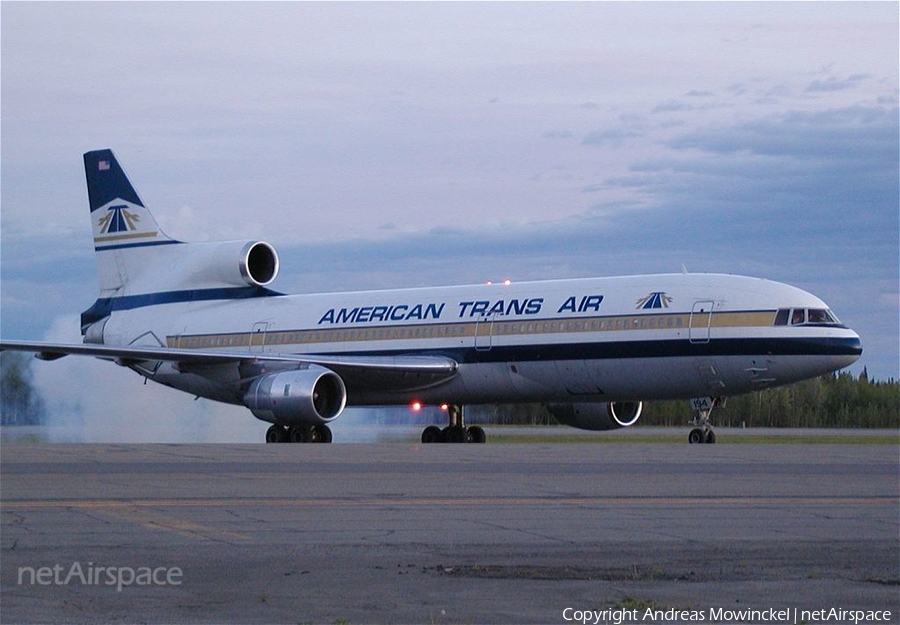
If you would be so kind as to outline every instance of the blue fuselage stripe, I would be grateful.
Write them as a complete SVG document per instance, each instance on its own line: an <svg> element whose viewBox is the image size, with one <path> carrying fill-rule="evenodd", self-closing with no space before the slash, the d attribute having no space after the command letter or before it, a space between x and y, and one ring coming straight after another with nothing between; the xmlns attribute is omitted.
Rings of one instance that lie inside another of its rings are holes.
<svg viewBox="0 0 900 625"><path fill-rule="evenodd" d="M248 286L244 287L231 287L174 291L107 298L100 298L87 310L82 313L81 323L83 328L117 311L131 310L143 307L166 304L221 300L234 300L283 295L281 293L262 287Z"/></svg>
<svg viewBox="0 0 900 625"><path fill-rule="evenodd" d="M174 244L180 244L180 241L172 240L162 240L160 241L130 243L126 243L111 245L95 246L95 252L101 252L128 248L130 249L140 247L149 247Z"/></svg>

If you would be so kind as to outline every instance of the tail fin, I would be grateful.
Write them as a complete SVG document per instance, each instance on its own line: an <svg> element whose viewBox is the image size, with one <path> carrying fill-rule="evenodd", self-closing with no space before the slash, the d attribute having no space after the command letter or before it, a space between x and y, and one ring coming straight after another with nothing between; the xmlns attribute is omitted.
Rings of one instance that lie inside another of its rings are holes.
<svg viewBox="0 0 900 625"><path fill-rule="evenodd" d="M257 241L224 241L187 244L171 238L162 230L133 187L110 149L86 152L84 160L101 297L82 316L82 330L88 340L94 340L103 333L103 319L115 311L179 302L269 296L277 293L264 288L275 279L278 268L277 254L270 244Z"/></svg>
<svg viewBox="0 0 900 625"><path fill-rule="evenodd" d="M178 243L163 232L153 216L140 198L110 149L85 152L84 163L92 220L95 251L100 252L107 250L172 243Z"/></svg>

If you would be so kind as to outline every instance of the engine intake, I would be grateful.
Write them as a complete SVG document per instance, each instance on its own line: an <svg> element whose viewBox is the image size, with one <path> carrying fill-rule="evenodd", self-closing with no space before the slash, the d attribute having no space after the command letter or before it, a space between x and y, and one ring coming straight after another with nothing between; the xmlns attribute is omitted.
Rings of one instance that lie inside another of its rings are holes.
<svg viewBox="0 0 900 625"><path fill-rule="evenodd" d="M239 261L239 270L245 281L254 286L265 286L273 282L278 273L279 265L278 255L273 247L265 242L258 241L247 243L242 250Z"/></svg>
<svg viewBox="0 0 900 625"><path fill-rule="evenodd" d="M259 420L282 425L320 425L328 423L340 415L346 404L346 388L340 376L325 368L313 365L307 369L270 374L260 377L252 382L244 398L244 403Z"/></svg>
<svg viewBox="0 0 900 625"><path fill-rule="evenodd" d="M639 418L642 411L642 402L582 403L562 404L548 404L547 407L553 416L563 424L583 430L598 431L617 429L634 425Z"/></svg>

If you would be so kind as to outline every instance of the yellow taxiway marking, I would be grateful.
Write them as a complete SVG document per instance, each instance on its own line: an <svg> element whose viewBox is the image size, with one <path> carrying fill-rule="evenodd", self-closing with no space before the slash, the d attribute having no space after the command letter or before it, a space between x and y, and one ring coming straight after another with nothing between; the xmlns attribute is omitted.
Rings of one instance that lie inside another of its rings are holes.
<svg viewBox="0 0 900 625"><path fill-rule="evenodd" d="M214 527L191 522L165 515L156 510L152 510L143 506L128 505L111 507L92 507L93 510L112 520L129 522L137 524L148 529L166 531L201 541L216 541L232 543L246 543L253 542L253 538L247 535L218 529ZM74 506L73 507L84 508L84 506Z"/></svg>

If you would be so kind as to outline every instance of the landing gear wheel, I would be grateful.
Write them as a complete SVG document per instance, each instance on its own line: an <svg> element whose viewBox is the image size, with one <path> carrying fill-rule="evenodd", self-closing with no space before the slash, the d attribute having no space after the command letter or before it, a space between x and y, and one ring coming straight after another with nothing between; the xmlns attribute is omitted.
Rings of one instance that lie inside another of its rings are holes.
<svg viewBox="0 0 900 625"><path fill-rule="evenodd" d="M332 432L328 426L324 425L315 425L309 426L308 430L309 436L306 442L315 443L331 443L333 438Z"/></svg>
<svg viewBox="0 0 900 625"><path fill-rule="evenodd" d="M266 443L279 443L287 441L287 432L284 427L277 425L272 425L267 430L265 438Z"/></svg>
<svg viewBox="0 0 900 625"><path fill-rule="evenodd" d="M464 407L460 405L449 405L447 409L448 417L448 425L442 429L434 425L429 426L424 429L421 437L422 443L444 442L449 443L486 443L486 436L484 430L479 426L465 427Z"/></svg>
<svg viewBox="0 0 900 625"><path fill-rule="evenodd" d="M305 443L310 442L311 438L310 433L310 428L305 426L291 426L289 430L289 440L293 443Z"/></svg>
<svg viewBox="0 0 900 625"><path fill-rule="evenodd" d="M457 425L449 427L447 442L456 443L464 443L468 442L467 432L464 427Z"/></svg>
<svg viewBox="0 0 900 625"><path fill-rule="evenodd" d="M433 425L425 428L422 434L421 441L426 444L443 442L443 436L440 428Z"/></svg>
<svg viewBox="0 0 900 625"><path fill-rule="evenodd" d="M712 444L716 442L716 436L710 422L710 416L713 408L725 406L726 401L726 397L699 397L691 400L691 405L695 415L690 424L696 427L689 432L688 442L692 444L701 443Z"/></svg>

